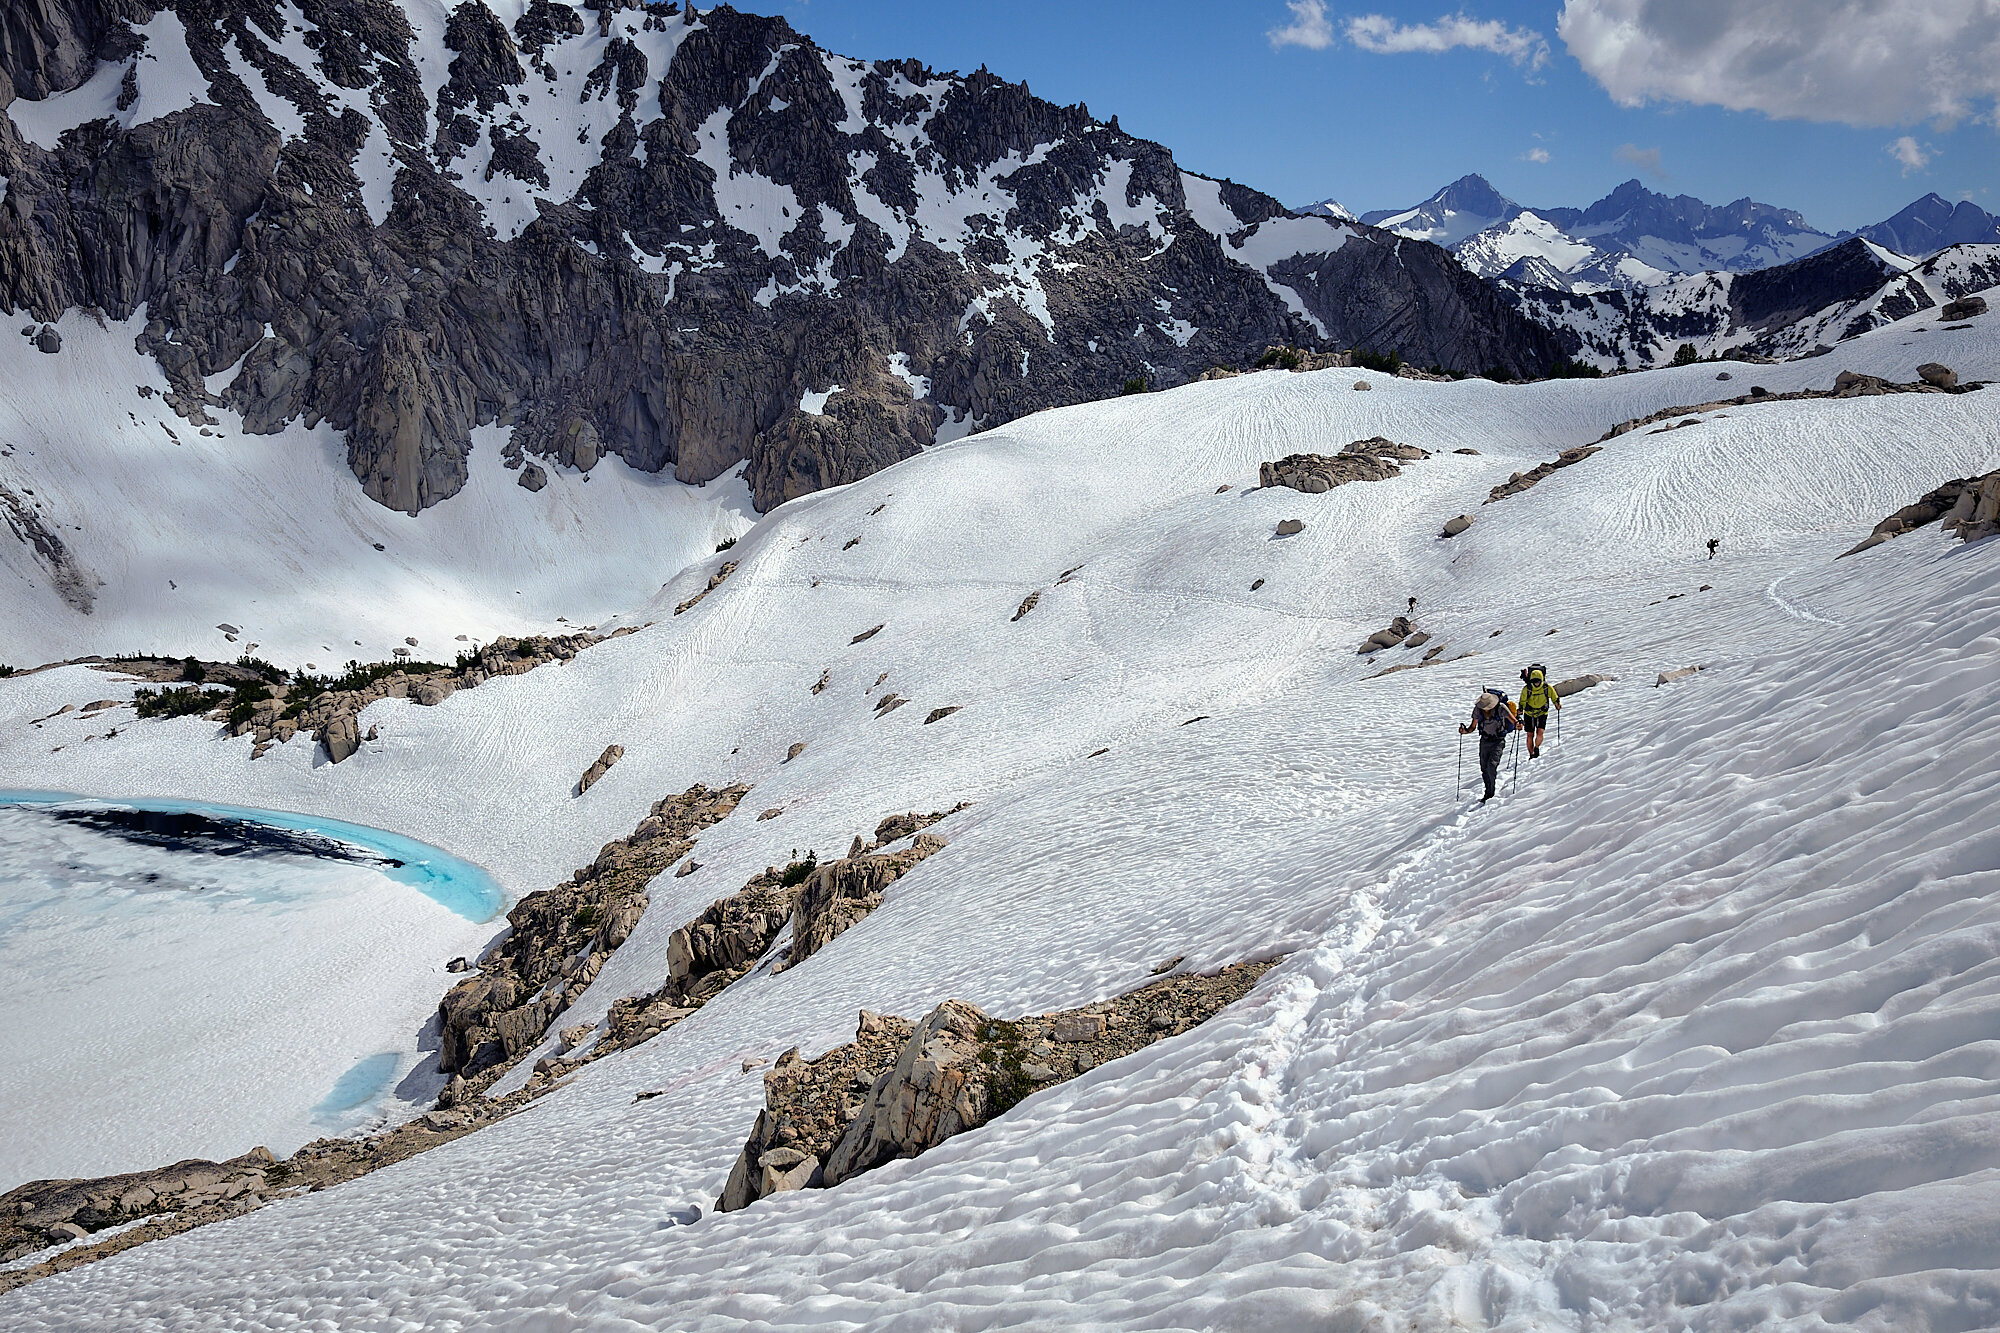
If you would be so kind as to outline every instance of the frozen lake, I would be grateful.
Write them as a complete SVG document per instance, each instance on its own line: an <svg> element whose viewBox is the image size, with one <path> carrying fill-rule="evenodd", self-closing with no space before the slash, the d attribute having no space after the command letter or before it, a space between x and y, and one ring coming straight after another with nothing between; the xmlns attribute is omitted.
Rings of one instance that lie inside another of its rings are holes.
<svg viewBox="0 0 2000 1333"><path fill-rule="evenodd" d="M8 1021L0 1027L0 1103L7 1106L8 1133L0 1139L0 1191L34 1178L84 1176L149 1167L192 1156L226 1158L261 1144L282 1155L314 1138L373 1126L413 1114L436 1096L433 1011L454 978L443 967L455 954L475 955L500 925L501 889L482 869L399 835L316 817L174 800L115 801L0 789L0 968L9 979Z"/></svg>

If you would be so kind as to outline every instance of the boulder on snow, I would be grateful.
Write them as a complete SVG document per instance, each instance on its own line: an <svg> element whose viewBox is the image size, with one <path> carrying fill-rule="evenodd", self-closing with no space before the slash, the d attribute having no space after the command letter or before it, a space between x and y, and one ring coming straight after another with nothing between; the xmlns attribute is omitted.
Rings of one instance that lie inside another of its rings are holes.
<svg viewBox="0 0 2000 1333"><path fill-rule="evenodd" d="M1943 306L1940 312L1941 319L1946 323L1966 320L1987 313L1989 305L1984 297L1969 296L1952 301Z"/></svg>
<svg viewBox="0 0 2000 1333"><path fill-rule="evenodd" d="M598 759L583 773L578 782L575 794L580 796L586 792L609 771L611 767L623 757L624 750L621 745L613 744L606 747Z"/></svg>
<svg viewBox="0 0 2000 1333"><path fill-rule="evenodd" d="M1699 665L1694 665L1688 667L1660 673L1656 681L1656 687L1691 677L1702 671L1703 667Z"/></svg>
<svg viewBox="0 0 2000 1333"><path fill-rule="evenodd" d="M1279 522L1276 528L1276 536L1281 537L1295 535L1303 531L1304 525L1301 520L1293 519L1287 519Z"/></svg>
<svg viewBox="0 0 2000 1333"><path fill-rule="evenodd" d="M1473 524L1474 520L1471 515L1462 514L1447 521L1441 531L1441 539L1447 539L1454 538L1470 528Z"/></svg>
<svg viewBox="0 0 2000 1333"><path fill-rule="evenodd" d="M1617 678L1607 675L1591 674L1563 680L1553 687L1558 698L1566 698L1603 683L1614 681Z"/></svg>
<svg viewBox="0 0 2000 1333"><path fill-rule="evenodd" d="M1355 381L1352 387L1354 391L1372 391L1372 385L1365 380Z"/></svg>
<svg viewBox="0 0 2000 1333"><path fill-rule="evenodd" d="M800 756L807 748L807 743L802 741L793 743L788 749L784 762L788 763Z"/></svg>
<svg viewBox="0 0 2000 1333"><path fill-rule="evenodd" d="M1411 636L1414 631L1413 625L1406 617L1398 616L1392 621L1390 626L1371 635L1356 651L1361 655L1366 655L1399 645Z"/></svg>
<svg viewBox="0 0 2000 1333"><path fill-rule="evenodd" d="M35 337L34 344L38 350L46 354L54 354L60 352L62 345L62 339L58 330L53 325L43 325Z"/></svg>
<svg viewBox="0 0 2000 1333"><path fill-rule="evenodd" d="M1959 380L1955 371L1941 363L1932 362L1919 365L1915 370L1921 381L1932 386L1945 389L1952 389L1958 386Z"/></svg>
<svg viewBox="0 0 2000 1333"><path fill-rule="evenodd" d="M517 485L532 492L538 492L546 487L548 480L546 471L532 461L524 464L517 479Z"/></svg>

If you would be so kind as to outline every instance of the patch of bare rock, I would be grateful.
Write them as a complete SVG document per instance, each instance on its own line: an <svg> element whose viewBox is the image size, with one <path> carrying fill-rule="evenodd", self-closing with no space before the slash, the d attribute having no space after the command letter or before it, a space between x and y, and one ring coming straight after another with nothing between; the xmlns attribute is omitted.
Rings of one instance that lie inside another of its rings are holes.
<svg viewBox="0 0 2000 1333"><path fill-rule="evenodd" d="M586 792L607 774L611 767L623 757L625 752L622 745L613 744L606 747L598 759L580 776L575 794L580 796Z"/></svg>
<svg viewBox="0 0 2000 1333"><path fill-rule="evenodd" d="M1276 960L1237 964L1212 976L1174 975L1102 1003L1008 1021L993 1018L972 1004L947 999L919 1022L862 1011L855 1040L808 1062L793 1047L765 1075L766 1100L716 1206L729 1212L781 1191L832 1186L890 1161L911 1158L955 1135L991 1121L1033 1093L1196 1026L1246 993Z"/></svg>
<svg viewBox="0 0 2000 1333"><path fill-rule="evenodd" d="M738 562L732 561L722 565L716 574L710 577L705 588L691 598L677 605L674 614L678 616L693 608L730 577L738 567Z"/></svg>
<svg viewBox="0 0 2000 1333"><path fill-rule="evenodd" d="M439 1067L446 1073L473 1075L505 1066L538 1045L550 1024L587 988L613 950L624 942L648 905L647 884L693 849L695 835L732 814L751 788L741 783L714 792L700 784L657 802L631 835L605 844L591 865L581 868L566 883L524 897L507 915L512 931L480 964L480 973L456 985L441 1001L442 1039Z"/></svg>
<svg viewBox="0 0 2000 1333"><path fill-rule="evenodd" d="M1386 480L1401 474L1401 464L1430 458L1428 451L1379 437L1351 442L1337 455L1293 454L1279 460L1260 464L1260 484L1265 487L1286 487L1308 494L1319 494L1353 482Z"/></svg>
<svg viewBox="0 0 2000 1333"><path fill-rule="evenodd" d="M1513 473L1508 481L1492 488L1485 503L1489 504L1531 489L1542 480L1560 470L1574 465L1601 451L1602 445L1586 445L1562 451L1555 460L1526 471Z"/></svg>
<svg viewBox="0 0 2000 1333"><path fill-rule="evenodd" d="M1944 532L1954 532L1965 541L1974 541L2000 533L2000 469L1981 476L1949 481L1878 523L1869 537L1842 554L1843 559L1942 519Z"/></svg>

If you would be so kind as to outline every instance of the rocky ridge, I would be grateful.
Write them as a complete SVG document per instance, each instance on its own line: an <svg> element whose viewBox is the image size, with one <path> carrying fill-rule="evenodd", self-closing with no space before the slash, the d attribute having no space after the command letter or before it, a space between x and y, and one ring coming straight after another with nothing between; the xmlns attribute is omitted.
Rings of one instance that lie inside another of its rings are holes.
<svg viewBox="0 0 2000 1333"><path fill-rule="evenodd" d="M1236 964L1211 976L1173 975L1105 1002L1003 1022L962 1001L946 1000L919 1022L862 1011L855 1039L810 1062L789 1049L765 1076L766 1102L716 1204L721 1211L734 1211L779 1191L832 1186L892 1160L913 1157L958 1133L979 1127L1033 1093L1197 1025L1246 993L1276 960Z"/></svg>
<svg viewBox="0 0 2000 1333"><path fill-rule="evenodd" d="M22 0L0 35L0 83L47 114L0 121L0 304L46 321L79 307L121 320L146 310L138 343L170 380L169 404L200 425L222 406L255 433L324 422L345 434L349 467L373 499L414 514L462 488L473 426L511 426L506 455L530 489L548 462L587 472L605 457L703 482L743 463L759 508L865 475L954 432L1116 392L1131 379L1174 385L1278 343L1325 349L1365 345L1458 370L1542 374L1559 358L1554 341L1443 251L1328 217L1297 217L1255 191L1182 173L1165 149L980 70L965 76L829 54L778 17L606 0L591 13L543 0L501 14L478 0L435 11L378 0L301 0L302 26L259 0ZM49 129L79 103L47 103L121 67L128 92L110 113ZM172 67L192 70L194 106L154 85Z"/></svg>
<svg viewBox="0 0 2000 1333"><path fill-rule="evenodd" d="M1600 445L1645 426L1678 418L1674 428L1698 424L1698 415L1723 409L1784 401L1800 401L1875 396L1906 393L1957 393L1976 392L1984 387L1983 382L1957 383L1955 374L1951 375L1953 383L1949 388L1922 380L1910 383L1897 383L1878 377L1843 371L1836 376L1834 388L1827 390L1811 389L1774 393L1754 385L1747 394L1689 405L1664 408L1642 417L1621 422L1607 430L1596 442ZM1932 364L1936 370L1950 373L1948 368Z"/></svg>
<svg viewBox="0 0 2000 1333"><path fill-rule="evenodd" d="M657 801L632 835L606 844L594 860L561 885L523 897L507 915L511 930L479 963L479 974L455 985L439 1004L442 1040L438 1065L444 1073L468 1076L501 1069L540 1043L549 1025L587 989L610 954L626 940L648 906L647 884L690 850L698 833L732 814L751 787L739 783L714 792L699 783L681 794Z"/></svg>

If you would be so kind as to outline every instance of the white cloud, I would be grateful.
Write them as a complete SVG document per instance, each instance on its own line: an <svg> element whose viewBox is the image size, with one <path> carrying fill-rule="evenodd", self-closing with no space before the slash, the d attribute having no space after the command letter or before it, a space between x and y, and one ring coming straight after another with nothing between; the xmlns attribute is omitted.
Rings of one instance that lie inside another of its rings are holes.
<svg viewBox="0 0 2000 1333"><path fill-rule="evenodd" d="M2000 93L2000 0L1565 0L1557 33L1585 70L1622 106L1674 100L1761 112L1772 117L1873 125L1902 125L1932 119L1948 124L1992 108Z"/></svg>
<svg viewBox="0 0 2000 1333"><path fill-rule="evenodd" d="M1935 150L1918 142L1913 136L1904 135L1887 145L1885 150L1902 166L1902 174L1906 176L1929 167Z"/></svg>
<svg viewBox="0 0 2000 1333"><path fill-rule="evenodd" d="M1348 19L1344 35L1359 49L1377 54L1440 53L1457 48L1481 49L1536 69L1547 61L1550 53L1546 38L1541 33L1525 28L1511 28L1497 20L1476 20L1462 13L1430 23L1404 25L1384 15L1370 14Z"/></svg>
<svg viewBox="0 0 2000 1333"><path fill-rule="evenodd" d="M1334 35L1323 0L1288 0L1288 7L1292 15L1292 22L1286 26L1269 29L1267 36L1275 49L1293 45L1315 50L1324 50L1333 44Z"/></svg>
<svg viewBox="0 0 2000 1333"><path fill-rule="evenodd" d="M1538 164L1547 164L1551 159L1551 154L1546 148L1536 147L1522 155L1522 160Z"/></svg>
<svg viewBox="0 0 2000 1333"><path fill-rule="evenodd" d="M1616 150L1615 156L1619 161L1636 166L1657 178L1664 178L1666 174L1663 168L1661 150L1656 147L1643 149L1633 144L1627 143Z"/></svg>

